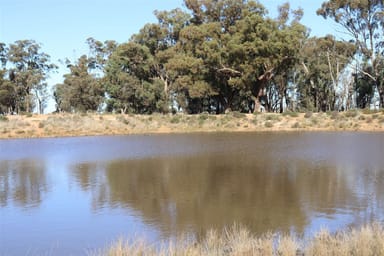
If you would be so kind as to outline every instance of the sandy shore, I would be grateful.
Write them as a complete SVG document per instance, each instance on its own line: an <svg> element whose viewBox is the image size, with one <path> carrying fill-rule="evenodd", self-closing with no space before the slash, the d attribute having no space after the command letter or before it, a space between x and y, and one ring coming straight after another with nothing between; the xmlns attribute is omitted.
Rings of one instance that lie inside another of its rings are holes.
<svg viewBox="0 0 384 256"><path fill-rule="evenodd" d="M149 115L92 114L58 114L36 115L20 115L0 116L0 138L30 138L53 137L80 136L115 135L166 133L213 132L224 132L287 131L365 131L380 132L384 131L384 111L375 112L369 111L351 111L347 112L315 113L288 113L280 114L272 113L244 114L235 112L224 115L211 115L207 114L193 115L178 114L174 115L163 115L159 114Z"/></svg>

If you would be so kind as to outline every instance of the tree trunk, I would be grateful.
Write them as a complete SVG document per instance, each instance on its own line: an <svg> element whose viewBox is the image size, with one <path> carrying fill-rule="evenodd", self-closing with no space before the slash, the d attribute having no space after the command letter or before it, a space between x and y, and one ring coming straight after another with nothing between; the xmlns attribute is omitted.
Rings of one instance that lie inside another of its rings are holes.
<svg viewBox="0 0 384 256"><path fill-rule="evenodd" d="M38 98L38 103L39 107L38 105L39 110L39 114L43 114L44 110L43 109L43 105L41 100L39 99Z"/></svg>
<svg viewBox="0 0 384 256"><path fill-rule="evenodd" d="M254 102L254 109L253 111L261 112L261 106L260 99L261 89L260 85L256 85L252 87L252 95L253 95L252 99Z"/></svg>
<svg viewBox="0 0 384 256"><path fill-rule="evenodd" d="M262 112L261 106L261 102L260 99L263 95L263 90L265 86L262 81L259 80L253 84L251 90L253 96L252 98L254 101L254 111Z"/></svg>
<svg viewBox="0 0 384 256"><path fill-rule="evenodd" d="M274 68L270 68L263 73L265 74L260 75L254 83L252 84L251 89L252 94L255 98L255 111L259 111L260 112L262 111L260 99L262 98L260 97L265 97L264 93L264 89L269 81L271 80L273 76L273 72Z"/></svg>

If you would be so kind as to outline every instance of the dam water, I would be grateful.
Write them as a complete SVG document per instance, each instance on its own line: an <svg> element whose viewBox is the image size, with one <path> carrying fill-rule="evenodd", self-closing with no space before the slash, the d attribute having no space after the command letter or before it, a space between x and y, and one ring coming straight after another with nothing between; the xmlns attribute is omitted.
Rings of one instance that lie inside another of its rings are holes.
<svg viewBox="0 0 384 256"><path fill-rule="evenodd" d="M0 255L33 255L50 254L54 255L87 254L106 247L119 238L134 239L138 237L153 242L183 234L203 235L209 229L221 229L237 223L243 225L256 235L271 231L310 236L324 228L332 232L367 223L384 221L384 133L327 132L302 133L217 133L121 136L33 139L0 140Z"/></svg>

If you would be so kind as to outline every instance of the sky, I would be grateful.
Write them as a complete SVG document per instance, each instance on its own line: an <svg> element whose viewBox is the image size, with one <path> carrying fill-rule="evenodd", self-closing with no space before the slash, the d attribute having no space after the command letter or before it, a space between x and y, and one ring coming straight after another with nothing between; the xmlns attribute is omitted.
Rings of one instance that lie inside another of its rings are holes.
<svg viewBox="0 0 384 256"><path fill-rule="evenodd" d="M84 54L88 54L86 39L90 37L101 41L114 40L120 43L128 41L132 34L136 33L147 23L157 23L153 10L171 10L175 8L185 8L182 0L0 0L0 42L8 44L13 43L18 40L30 39L34 40L42 45L41 51L51 56L51 61L59 65L58 61L68 59L74 61ZM303 7L304 11L303 24L311 28L311 36L323 36L334 32L338 29L335 24L316 15L316 11L324 0L290 0L291 8ZM277 17L277 7L288 0L259 0L267 9L271 17ZM64 67L60 67L59 72L52 75L48 82L51 86L63 81L62 75L68 72Z"/></svg>

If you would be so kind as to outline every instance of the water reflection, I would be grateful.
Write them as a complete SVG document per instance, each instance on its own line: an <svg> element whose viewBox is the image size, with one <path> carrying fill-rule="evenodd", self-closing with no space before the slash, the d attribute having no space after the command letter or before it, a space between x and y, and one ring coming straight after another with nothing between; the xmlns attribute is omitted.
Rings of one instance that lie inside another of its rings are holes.
<svg viewBox="0 0 384 256"><path fill-rule="evenodd" d="M384 135L363 133L248 133L213 134L204 134L110 137L93 137L32 140L9 140L0 142L0 229L7 232L0 232L0 254L24 254L31 248L49 248L57 241L67 246L59 254L81 254L87 243L99 248L121 235L128 236L137 231L155 238L166 237L187 231L202 234L209 228L220 229L235 222L243 224L256 234L272 231L297 232L311 235L324 225L332 231L351 225L384 220ZM18 241L30 241L23 248Z"/></svg>
<svg viewBox="0 0 384 256"><path fill-rule="evenodd" d="M111 196L108 203L126 205L138 210L143 214L143 218L150 222L160 223L160 227L165 233L191 230L196 232L206 230L210 228L221 228L235 222L246 224L251 230L262 232L273 229L289 230L292 225L302 230L306 222L306 217L300 206L300 201L292 182L287 182L289 178L287 172L276 175L269 175L270 170L262 169L243 161L239 163L236 159L208 157L156 159L114 162L107 166L107 177L111 191Z"/></svg>
<svg viewBox="0 0 384 256"><path fill-rule="evenodd" d="M16 161L0 161L0 207L7 207L7 205L13 203L13 204L23 208L38 207L42 202L46 193L48 193L50 185L48 179L47 179L45 163L36 159L35 160L27 159Z"/></svg>
<svg viewBox="0 0 384 256"><path fill-rule="evenodd" d="M96 162L92 163L80 163L73 165L69 167L72 179L74 183L78 185L84 192L91 193L92 197L91 196L92 200L91 204L94 211L104 208L103 203L108 200L109 191L110 189L107 183L105 176L105 170L104 165Z"/></svg>
<svg viewBox="0 0 384 256"><path fill-rule="evenodd" d="M354 178L360 175L359 170L348 169L323 162L279 160L274 159L273 154L267 154L255 161L254 157L241 154L230 156L219 154L187 157L168 158L170 157L129 160L119 160L108 162L103 172L101 166L83 165L74 170L74 177L84 190L91 191L93 196L93 206L97 208L123 208L137 210L144 222L157 226L166 236L187 230L198 233L211 228L222 228L234 222L244 224L254 232L259 234L269 231L294 231L302 233L310 222L319 214L332 218L340 212L358 216L367 209L370 200L366 187L358 188ZM372 186L372 181L367 177L360 181L368 186ZM345 177L350 174L351 180Z"/></svg>

